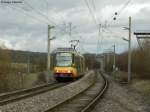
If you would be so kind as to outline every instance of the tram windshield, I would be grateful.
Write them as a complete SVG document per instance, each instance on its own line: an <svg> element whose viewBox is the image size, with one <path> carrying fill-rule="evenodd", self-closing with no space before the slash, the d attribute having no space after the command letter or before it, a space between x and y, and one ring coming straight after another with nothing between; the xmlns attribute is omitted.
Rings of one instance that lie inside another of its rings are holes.
<svg viewBox="0 0 150 112"><path fill-rule="evenodd" d="M72 54L70 53L57 53L56 58L56 65L59 66L66 66L64 67L68 66L71 66L72 62Z"/></svg>

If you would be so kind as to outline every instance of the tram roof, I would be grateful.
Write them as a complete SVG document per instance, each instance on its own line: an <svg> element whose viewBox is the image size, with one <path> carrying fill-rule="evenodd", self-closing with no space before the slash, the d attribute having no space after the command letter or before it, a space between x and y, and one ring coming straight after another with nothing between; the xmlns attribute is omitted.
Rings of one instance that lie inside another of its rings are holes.
<svg viewBox="0 0 150 112"><path fill-rule="evenodd" d="M85 57L78 52L72 48L57 48L56 51L55 49L53 53L62 52L66 52L78 55L78 56Z"/></svg>

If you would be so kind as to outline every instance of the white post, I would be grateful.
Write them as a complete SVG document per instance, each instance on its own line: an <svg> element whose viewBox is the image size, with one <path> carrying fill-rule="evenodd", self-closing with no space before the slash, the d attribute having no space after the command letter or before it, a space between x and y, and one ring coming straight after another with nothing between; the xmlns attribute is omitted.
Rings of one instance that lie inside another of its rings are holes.
<svg viewBox="0 0 150 112"><path fill-rule="evenodd" d="M69 26L69 34L71 40L72 34L72 23L70 21Z"/></svg>
<svg viewBox="0 0 150 112"><path fill-rule="evenodd" d="M28 57L27 62L27 72L29 75L30 71L30 53L28 53L27 59Z"/></svg>
<svg viewBox="0 0 150 112"><path fill-rule="evenodd" d="M129 41L128 48L129 46L128 57L128 82L132 81L131 80L131 57L132 53L131 48L131 17L129 17Z"/></svg>
<svg viewBox="0 0 150 112"><path fill-rule="evenodd" d="M114 44L113 48L114 46L114 53L113 66L113 71L115 71L116 67L116 49Z"/></svg>
<svg viewBox="0 0 150 112"><path fill-rule="evenodd" d="M47 61L47 72L46 81L49 82L49 77L51 65L49 64L51 64L51 60L50 49L50 45L51 37L50 32L51 34L51 29L55 27L53 26L48 25L48 48Z"/></svg>

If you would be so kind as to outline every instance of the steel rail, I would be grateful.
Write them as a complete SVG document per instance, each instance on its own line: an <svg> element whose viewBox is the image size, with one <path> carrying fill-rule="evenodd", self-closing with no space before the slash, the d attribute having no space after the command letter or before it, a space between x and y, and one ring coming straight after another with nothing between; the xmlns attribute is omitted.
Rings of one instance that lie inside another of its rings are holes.
<svg viewBox="0 0 150 112"><path fill-rule="evenodd" d="M0 106L13 102L17 101L18 100L24 99L28 97L34 96L38 94L39 94L55 89L66 85L68 83L58 83L54 82L54 83L45 84L40 86L38 86L28 89L21 90L8 93L0 95Z"/></svg>
<svg viewBox="0 0 150 112"><path fill-rule="evenodd" d="M102 75L104 82L103 86L99 93L98 94L87 106L83 108L80 112L88 112L95 106L96 102L100 99L107 89L108 85L108 81L107 80L101 72L100 74Z"/></svg>
<svg viewBox="0 0 150 112"><path fill-rule="evenodd" d="M108 85L108 83L106 79L102 74L101 72L102 77L104 81L102 87L101 88L95 96L94 99L91 99L90 103L86 104L88 105L83 106L83 109L79 110L79 112L87 112L91 110L92 110L95 105L93 104L97 104L96 103L104 93L107 89ZM66 101L63 102L43 112L52 112L56 110L54 109L58 109L56 108L64 104L72 99L73 99L77 96L84 93L84 92L88 91L89 88L93 86L91 86L85 90L79 94L78 94L71 98L66 100Z"/></svg>

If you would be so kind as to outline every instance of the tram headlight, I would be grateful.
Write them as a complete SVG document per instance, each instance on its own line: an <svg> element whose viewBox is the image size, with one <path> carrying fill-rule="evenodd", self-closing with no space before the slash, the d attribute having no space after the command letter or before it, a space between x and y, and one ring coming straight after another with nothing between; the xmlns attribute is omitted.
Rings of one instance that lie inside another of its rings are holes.
<svg viewBox="0 0 150 112"><path fill-rule="evenodd" d="M71 70L68 70L68 73L71 73Z"/></svg>
<svg viewBox="0 0 150 112"><path fill-rule="evenodd" d="M59 70L56 70L56 73L59 73Z"/></svg>

